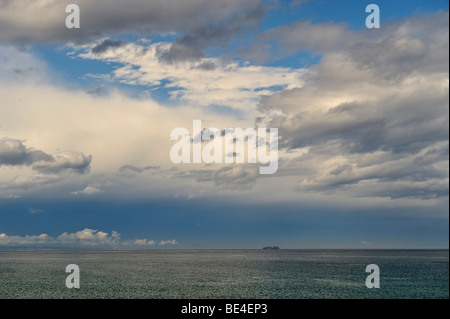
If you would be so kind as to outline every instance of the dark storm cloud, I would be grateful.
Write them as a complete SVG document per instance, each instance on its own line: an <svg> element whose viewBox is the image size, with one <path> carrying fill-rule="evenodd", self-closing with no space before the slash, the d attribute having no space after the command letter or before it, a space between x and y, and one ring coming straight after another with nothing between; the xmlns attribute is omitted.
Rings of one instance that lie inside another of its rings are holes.
<svg viewBox="0 0 450 319"><path fill-rule="evenodd" d="M111 48L117 48L125 44L123 41L107 39L93 48L91 49L92 53L96 54L100 54L106 51Z"/></svg>
<svg viewBox="0 0 450 319"><path fill-rule="evenodd" d="M280 129L280 134L288 139L284 145L293 148L303 147L331 140L338 140L344 149L349 152L363 153L379 150L403 153L403 152L414 153L435 142L447 140L449 132L446 123L448 119L448 95L428 87L405 96L397 97L387 97L379 99L375 102L355 102L338 105L316 117L299 113L294 115L290 120L295 122L297 128L292 132L285 121L278 122ZM300 96L302 88L297 92Z"/></svg>
<svg viewBox="0 0 450 319"><path fill-rule="evenodd" d="M265 11L263 7L255 3L249 8L243 8L243 10L231 13L223 20L219 20L215 22L199 26L187 31L183 37L176 39L170 48L157 53L160 61L170 64L189 61L190 62L198 61L204 57L202 50L203 47L213 44L224 43L237 33L241 32L246 28L256 26L264 15ZM211 70L216 68L216 64L206 62L196 67L205 70Z"/></svg>
<svg viewBox="0 0 450 319"><path fill-rule="evenodd" d="M199 60L203 58L204 56L203 52L199 49L193 46L185 45L176 42L167 50L163 49L159 49L157 53L160 62L163 62L169 64L173 64L179 62L194 62Z"/></svg>
<svg viewBox="0 0 450 319"><path fill-rule="evenodd" d="M26 0L0 0L0 41L21 45L25 45L33 43L70 42L86 42L102 36L126 33L137 33L146 35L173 32L187 34L192 32L199 43L208 38L208 34L217 35L217 31L211 33L209 30L222 26L222 34L230 32L224 30L236 29L235 23L245 20L252 21L260 16L263 11L261 0L168 0L162 1L130 0L125 2L121 0L61 0L35 1L31 2ZM65 20L68 15L65 11L66 5L74 3L80 7L81 29L66 29Z"/></svg>
<svg viewBox="0 0 450 319"><path fill-rule="evenodd" d="M31 166L33 170L46 174L54 174L59 173L62 171L72 171L81 174L89 172L92 156L86 156L82 153L68 152L59 153L54 155L47 154L43 151L32 148L27 148L22 141L9 138L2 138L0 141L0 166Z"/></svg>
<svg viewBox="0 0 450 319"><path fill-rule="evenodd" d="M31 148L27 148L21 141L7 138L2 138L0 141L0 166L3 165L20 166L24 165L29 166L39 161L51 161L53 157L41 151Z"/></svg>

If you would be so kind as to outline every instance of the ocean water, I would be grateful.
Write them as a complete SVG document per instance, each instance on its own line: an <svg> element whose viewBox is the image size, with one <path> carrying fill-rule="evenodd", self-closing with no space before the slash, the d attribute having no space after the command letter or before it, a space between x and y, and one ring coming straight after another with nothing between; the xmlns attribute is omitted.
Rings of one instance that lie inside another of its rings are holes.
<svg viewBox="0 0 450 319"><path fill-rule="evenodd" d="M110 251L106 252L82 251L48 252L0 252L0 298L134 298L138 299L153 298L161 299L184 298L194 299L235 298L309 299L336 298L342 299L379 298L449 298L449 250L282 250L274 251L252 250L189 250L185 251ZM80 289L68 289L64 283L69 274L64 271L68 264L77 264L80 269ZM380 269L380 289L368 289L364 283L369 274L364 271L368 264L377 264Z"/></svg>

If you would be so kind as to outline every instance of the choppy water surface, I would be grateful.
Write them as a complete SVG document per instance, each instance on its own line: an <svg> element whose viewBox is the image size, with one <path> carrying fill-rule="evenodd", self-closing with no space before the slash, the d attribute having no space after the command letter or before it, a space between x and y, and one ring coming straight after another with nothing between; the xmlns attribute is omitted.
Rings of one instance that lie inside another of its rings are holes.
<svg viewBox="0 0 450 319"><path fill-rule="evenodd" d="M282 250L274 251L252 250L191 250L187 251L125 251L101 252L0 252L0 298L190 298L389 298L449 298L449 250ZM369 289L364 285L368 274L364 270L368 264L376 264L380 267L381 289ZM64 283L69 274L64 271L68 264L77 264L80 269L81 289L68 289Z"/></svg>

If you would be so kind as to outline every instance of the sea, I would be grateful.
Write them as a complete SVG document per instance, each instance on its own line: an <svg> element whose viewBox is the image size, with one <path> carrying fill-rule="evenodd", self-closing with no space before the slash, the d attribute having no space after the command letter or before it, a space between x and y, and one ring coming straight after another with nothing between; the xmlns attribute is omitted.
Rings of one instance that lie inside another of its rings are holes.
<svg viewBox="0 0 450 319"><path fill-rule="evenodd" d="M169 299L333 299L449 299L449 250L275 250L196 250L112 251L44 251L0 252L0 299ZM65 270L68 264L76 264L79 268L79 288L67 288L65 279L72 274ZM379 270L379 288L367 288L366 278L374 274L366 272L366 266L376 264Z"/></svg>

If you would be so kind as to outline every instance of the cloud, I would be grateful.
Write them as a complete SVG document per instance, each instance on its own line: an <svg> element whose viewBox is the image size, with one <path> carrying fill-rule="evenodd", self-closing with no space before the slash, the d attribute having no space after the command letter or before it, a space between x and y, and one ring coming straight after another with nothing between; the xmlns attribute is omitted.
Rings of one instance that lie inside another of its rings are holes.
<svg viewBox="0 0 450 319"><path fill-rule="evenodd" d="M35 70L31 67L24 69L13 69L13 72L16 74L23 76L27 76Z"/></svg>
<svg viewBox="0 0 450 319"><path fill-rule="evenodd" d="M156 170L160 168L159 166L153 166L139 167L131 165L125 165L121 167L120 166L119 172L122 173L128 172L137 173L141 173L147 170Z"/></svg>
<svg viewBox="0 0 450 319"><path fill-rule="evenodd" d="M218 67L217 66L214 62L210 61L205 61L195 66L194 68L200 69L206 71L214 70Z"/></svg>
<svg viewBox="0 0 450 319"><path fill-rule="evenodd" d="M0 39L0 81L6 81L9 83L44 83L48 81L46 64L41 60L35 56L34 56L25 50L19 50L11 46L3 45Z"/></svg>
<svg viewBox="0 0 450 319"><path fill-rule="evenodd" d="M61 152L63 153L58 153L52 156L52 160L50 161L35 164L32 168L40 172L48 174L51 173L55 174L65 170L69 170L81 174L88 173L90 168L90 164L92 159L92 155L86 156L82 153L72 152Z"/></svg>
<svg viewBox="0 0 450 319"><path fill-rule="evenodd" d="M28 212L31 214L39 214L44 213L44 211L39 209L32 208L28 208Z"/></svg>
<svg viewBox="0 0 450 319"><path fill-rule="evenodd" d="M218 168L192 170L188 172L181 172L175 175L175 177L181 177L185 178L190 177L195 177L197 182L211 182L218 186L234 189L239 188L243 188L245 189L251 187L253 183L259 176L258 165L250 165L239 164L235 165L229 165Z"/></svg>
<svg viewBox="0 0 450 319"><path fill-rule="evenodd" d="M17 195L22 197L32 194L36 196L59 195L63 197L73 192L81 192L88 186L102 185L101 190L109 197L112 191L117 195L126 193L131 190L140 196L148 196L143 194L144 189L155 196L169 193L172 186L178 189L177 182L173 181L171 187L163 172L172 166L169 155L172 144L168 137L174 127L192 127L192 118L201 118L207 121L213 121L220 127L229 127L235 120L222 115L206 114L201 110L186 106L174 108L165 107L150 99L133 99L114 90L109 96L94 97L82 91L72 91L56 88L46 84L21 85L2 82L0 89L2 105L9 106L0 108L0 119L1 131L27 140L13 139L14 150L22 148L21 156L29 159L20 161L31 165L5 165L12 161L9 143L2 139L2 147L8 146L8 157L2 152L2 165L0 165L0 196ZM53 159L48 161L30 161L31 155L26 154L39 150ZM133 185L127 185L129 174L133 174ZM59 149L79 150L83 152L60 152ZM153 177L149 179L146 173L151 173ZM19 163L16 155L14 163ZM57 150L52 153L46 150ZM127 186L124 192L124 182Z"/></svg>
<svg viewBox="0 0 450 319"><path fill-rule="evenodd" d="M171 100L202 108L218 105L223 105L231 111L240 110L250 114L256 109L256 105L262 95L270 95L281 90L301 87L308 72L304 70L281 67L260 66L232 61L226 61L220 58L208 58L191 46L181 45L176 41L173 43L159 42L148 45L140 43L131 43L118 47L112 52L108 51L100 54L93 54L90 49L96 44L91 44L81 47L74 46L74 54L79 58L117 63L122 66L115 69L109 77L111 80L132 85L146 86L150 88L167 90Z"/></svg>
<svg viewBox="0 0 450 319"><path fill-rule="evenodd" d="M359 41L355 41L350 51L351 58L362 68L367 68L373 70L377 76L385 80L400 81L406 76L414 75L412 73L428 74L439 73L448 68L448 53L449 45L448 38L449 32L448 25L449 19L448 12L440 12L435 13L402 20L399 22L387 25L382 31L378 37L375 37L368 41L365 39L370 36L368 31L362 34L365 38Z"/></svg>
<svg viewBox="0 0 450 319"><path fill-rule="evenodd" d="M326 193L338 192L358 196L398 198L419 198L424 199L448 197L448 124L449 118L448 97L448 36L448 13L441 12L432 16L408 19L384 27L388 30L368 37L365 30L357 34L355 42L346 47L332 45L319 48L324 54L319 65L312 67L313 75L304 87L285 91L264 97L258 107L264 115L258 120L268 127L279 127L280 145L287 150L308 149L307 153L297 159L305 171L300 178L299 190ZM340 38L351 39L352 32L338 29ZM288 39L298 37L288 29L284 36ZM313 48L315 44L305 47Z"/></svg>
<svg viewBox="0 0 450 319"><path fill-rule="evenodd" d="M188 31L167 36L174 42L151 42L143 40L128 44L114 39L108 30L92 37L80 37L84 45L72 44L73 57L115 64L110 74L90 74L85 76L113 82L146 87L148 95L132 98L114 89L100 96L55 87L34 78L46 65L25 51L0 46L0 96L4 107L0 108L0 129L17 139L4 138L0 144L0 196L26 196L28 192L43 196L47 194L88 195L97 181L105 196L142 197L174 196L188 192L186 196L223 197L238 189L243 198L264 194L264 199L301 201L312 198L318 201L329 198L350 203L366 201L370 205L393 202L411 205L448 197L448 13L410 18L393 23L387 22L376 32L349 30L345 24L300 22L265 32L256 42L261 55L274 42L273 59L303 51L322 56L319 64L305 69L265 66L205 55L202 48L220 39L225 39L240 27L222 25L224 21L245 19L245 13L227 9L229 14L220 13L224 20L207 19L214 27L195 20ZM258 127L279 127L280 169L271 181L259 177L248 166L179 166L170 172L168 133L175 127L191 127L193 119L201 119L213 127L254 127L255 117ZM19 43L11 34L21 30L0 28L0 39ZM58 37L43 33L37 37L31 28L29 40L55 41ZM155 90L171 97L163 103L156 102L152 97ZM254 16L245 21L257 22L259 1L255 1ZM145 173L150 166L162 168L153 171L151 180ZM230 1L223 5L241 7L242 1ZM113 24L109 27L121 33L125 28ZM58 152L59 149L77 150L84 153ZM7 5L17 6L26 3L20 0ZM79 174L59 174L68 170ZM37 160L46 155L49 160ZM221 187L220 196L214 191ZM165 107L172 102L176 107Z"/></svg>
<svg viewBox="0 0 450 319"><path fill-rule="evenodd" d="M159 51L156 53L160 62L171 64L174 64L178 62L193 62L201 60L204 56L203 52L197 48L191 46L185 45L175 42L168 48L160 47L156 50Z"/></svg>
<svg viewBox="0 0 450 319"><path fill-rule="evenodd" d="M129 0L125 9L121 0L99 0L95 1L83 0L39 0L31 2L24 0L0 0L0 40L20 45L26 45L31 43L66 42L81 42L108 34L136 33L144 35L153 34L166 34L171 32L182 33L192 33L198 36L202 35L212 28L228 30L238 24L250 24L263 13L261 0L231 0L224 2L220 0L149 1L143 0ZM81 29L68 29L64 26L67 15L64 8L72 2L80 7ZM43 20L37 17L46 17Z"/></svg>
<svg viewBox="0 0 450 319"><path fill-rule="evenodd" d="M0 184L0 190L5 190L7 196L14 196L8 198L21 198L28 191L35 188L41 189L44 187L56 184L60 181L63 180L62 175L52 175L36 174L32 172L27 172L28 174L23 173L23 169L8 169L4 170L5 175ZM13 177L7 180L8 173L12 173L8 175L13 176ZM17 193L12 195L10 193L13 190ZM16 175L16 171L23 174Z"/></svg>
<svg viewBox="0 0 450 319"><path fill-rule="evenodd" d="M0 138L0 166L3 165L19 166L24 165L29 166L37 162L42 161L51 161L53 158L49 155L39 150L31 148L27 148L21 141L13 139L7 138Z"/></svg>
<svg viewBox="0 0 450 319"><path fill-rule="evenodd" d="M152 246L156 244L156 242L152 240L142 239L137 239L133 241L127 243L127 245L145 246Z"/></svg>
<svg viewBox="0 0 450 319"><path fill-rule="evenodd" d="M145 239L136 239L132 241L128 241L123 243L126 247L127 246L133 247L131 246L140 247L153 246L157 245L161 246L172 245L176 245L179 243L175 240L162 240L158 242L157 242L153 240L149 240L144 238Z"/></svg>
<svg viewBox="0 0 450 319"><path fill-rule="evenodd" d="M257 44L263 48L265 47L260 44L267 41L275 40L276 50L285 51L285 54L291 54L297 51L311 51L317 54L344 49L360 40L363 36L357 32L349 31L345 23L313 23L301 20L290 25L281 26L270 30L262 34Z"/></svg>
<svg viewBox="0 0 450 319"><path fill-rule="evenodd" d="M37 235L16 236L9 236L4 233L0 233L0 245L33 245L38 244L38 245L51 243L52 239L52 238L46 234Z"/></svg>
<svg viewBox="0 0 450 319"><path fill-rule="evenodd" d="M318 57L331 51L339 51L347 48L364 39L364 35L359 32L348 30L346 23L313 23L310 21L301 20L288 25L284 25L270 29L259 34L254 40L245 47L237 49L237 53L251 60L261 63L269 61L276 61L298 53L308 53Z"/></svg>
<svg viewBox="0 0 450 319"><path fill-rule="evenodd" d="M101 190L95 187L87 186L87 187L80 191L77 191L71 192L71 195L76 196L82 195L86 195L87 196L96 194L101 192Z"/></svg>
<svg viewBox="0 0 450 319"><path fill-rule="evenodd" d="M178 244L176 240L162 240L157 244L162 245L174 245Z"/></svg>
<svg viewBox="0 0 450 319"><path fill-rule="evenodd" d="M6 195L1 195L0 198L5 199L16 199L20 198L20 196L13 194L10 194Z"/></svg>
<svg viewBox="0 0 450 319"><path fill-rule="evenodd" d="M86 228L85 229L71 233L65 232L55 238L45 234L38 235L12 236L2 233L0 235L0 246L28 246L37 245L41 246L50 245L52 246L59 245L66 247L108 247L116 249L135 247L135 248L158 245L176 245L179 243L175 240L162 240L156 244L157 241L145 239L137 239L129 241L121 241L121 234L116 231L112 231L110 234L103 231Z"/></svg>
<svg viewBox="0 0 450 319"><path fill-rule="evenodd" d="M103 53L104 52L111 48L117 48L125 44L123 43L125 42L118 40L105 39L104 41L92 48L92 53L97 54Z"/></svg>
<svg viewBox="0 0 450 319"><path fill-rule="evenodd" d="M100 86L92 90L86 91L87 94L94 95L100 95L105 94L106 91L105 90L103 86Z"/></svg>
<svg viewBox="0 0 450 319"><path fill-rule="evenodd" d="M179 62L193 62L201 60L204 56L202 49L204 47L218 44L222 45L235 35L244 31L248 31L248 29L259 25L259 20L265 15L265 9L262 4L255 3L251 6L250 10L246 9L234 12L228 16L226 20L219 20L212 24L205 26L203 25L187 32L184 36L177 38L171 46L167 49L163 49L157 54L160 61L165 63L172 64ZM196 68L211 67L212 64L202 64Z"/></svg>
<svg viewBox="0 0 450 319"><path fill-rule="evenodd" d="M69 233L65 232L57 237L56 242L63 244L76 244L92 246L105 245L113 246L120 243L120 235L117 231L112 231L111 235L105 232L86 228L85 229L74 233Z"/></svg>
<svg viewBox="0 0 450 319"><path fill-rule="evenodd" d="M47 154L42 151L31 148L27 148L22 141L9 138L2 138L0 141L0 166L32 166L32 169L45 174L54 174L68 170L83 174L89 171L89 167L93 156L86 156L82 153L70 152L64 152L51 155Z"/></svg>

